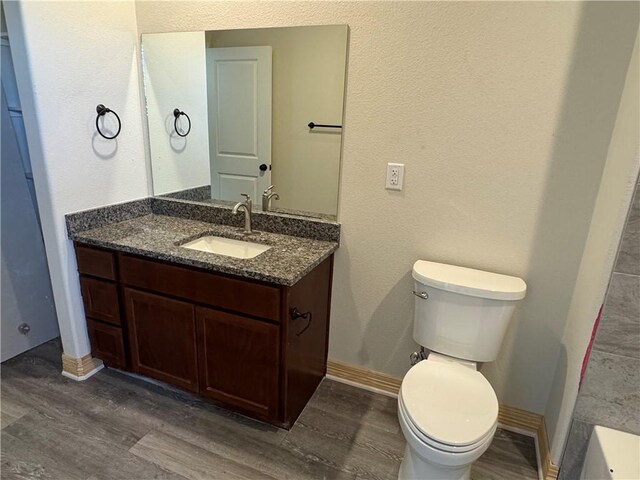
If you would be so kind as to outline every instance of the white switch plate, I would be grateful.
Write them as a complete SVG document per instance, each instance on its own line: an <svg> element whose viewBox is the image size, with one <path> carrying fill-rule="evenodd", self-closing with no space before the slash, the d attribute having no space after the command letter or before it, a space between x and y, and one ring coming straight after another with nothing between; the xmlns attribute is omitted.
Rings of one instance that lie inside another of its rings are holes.
<svg viewBox="0 0 640 480"><path fill-rule="evenodd" d="M405 165L398 163L387 163L386 187L384 188L391 190L403 190L404 169Z"/></svg>

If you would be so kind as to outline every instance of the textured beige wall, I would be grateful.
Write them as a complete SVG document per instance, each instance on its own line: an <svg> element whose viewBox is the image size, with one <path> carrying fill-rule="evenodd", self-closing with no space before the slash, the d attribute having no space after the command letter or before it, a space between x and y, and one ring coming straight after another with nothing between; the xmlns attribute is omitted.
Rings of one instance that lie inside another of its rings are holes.
<svg viewBox="0 0 640 480"><path fill-rule="evenodd" d="M546 405L560 349L566 319L638 24L636 3L520 2L335 2L241 3L137 2L139 32L347 23L350 27L344 138L339 213L343 228L343 242L336 256L330 354L333 358L401 376L409 367L408 354L416 348L411 336L413 306L410 270L415 259L424 258L521 276L529 285L528 295L519 308L498 361L483 368L504 403L542 413ZM392 193L383 189L386 162L406 162L405 191Z"/></svg>
<svg viewBox="0 0 640 480"><path fill-rule="evenodd" d="M281 199L272 204L279 207L333 215L337 214L341 145L340 131L310 131L307 125L311 120L317 123L342 123L346 53L347 27L335 25L310 28L235 30L207 32L207 47L252 46L271 46L273 53L273 67L272 182Z"/></svg>
<svg viewBox="0 0 640 480"><path fill-rule="evenodd" d="M639 153L640 129L640 37L637 37L618 112L599 191L595 205L592 219L569 310L553 384L545 412L548 430L553 446L552 457L556 463L560 461L564 439L568 433L574 405L577 397L581 367L599 309L603 302L628 210L633 194L640 163Z"/></svg>

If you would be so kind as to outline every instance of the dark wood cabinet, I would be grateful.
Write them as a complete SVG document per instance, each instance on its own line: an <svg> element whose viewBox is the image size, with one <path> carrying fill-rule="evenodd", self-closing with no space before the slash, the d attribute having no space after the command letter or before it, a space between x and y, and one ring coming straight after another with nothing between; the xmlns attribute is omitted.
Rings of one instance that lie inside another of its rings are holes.
<svg viewBox="0 0 640 480"><path fill-rule="evenodd" d="M96 277L111 280L116 280L116 274L115 257L111 252L101 249L76 245L76 257L78 266L78 270L82 273Z"/></svg>
<svg viewBox="0 0 640 480"><path fill-rule="evenodd" d="M93 356L101 359L109 366L133 371L194 392L226 407L285 428L291 427L326 373L333 255L326 259L292 287L277 285L203 270L110 250L77 244L78 268Z"/></svg>
<svg viewBox="0 0 640 480"><path fill-rule="evenodd" d="M279 392L280 326L208 308L198 307L196 311L200 376L200 393L205 396L232 405L266 419L277 418Z"/></svg>
<svg viewBox="0 0 640 480"><path fill-rule="evenodd" d="M114 283L83 276L81 279L81 289L86 316L91 318L115 325L120 325L120 314L117 288Z"/></svg>
<svg viewBox="0 0 640 480"><path fill-rule="evenodd" d="M294 320L289 319L289 327L286 332L286 338L285 383L288 413L295 418L301 413L309 399L326 373L326 364L328 349L329 327L329 319L331 300L331 289L332 261L325 261L319 265L293 287L286 290L285 302L287 311L291 312L295 309L302 313L308 312L313 316L308 320L301 317Z"/></svg>
<svg viewBox="0 0 640 480"><path fill-rule="evenodd" d="M115 367L126 368L126 358L124 342L121 328L119 328L97 321L91 319L87 319L88 332L92 348L92 352L94 356Z"/></svg>
<svg viewBox="0 0 640 480"><path fill-rule="evenodd" d="M280 319L280 290L273 286L241 279L215 274L186 267L178 266L124 254L120 259L120 274L121 282L135 287L189 300L195 303L200 303L276 321Z"/></svg>
<svg viewBox="0 0 640 480"><path fill-rule="evenodd" d="M198 391L198 372L196 350L195 308L193 304L135 290L124 287L124 297L126 316L129 330L132 367L134 372L146 375L189 390Z"/></svg>

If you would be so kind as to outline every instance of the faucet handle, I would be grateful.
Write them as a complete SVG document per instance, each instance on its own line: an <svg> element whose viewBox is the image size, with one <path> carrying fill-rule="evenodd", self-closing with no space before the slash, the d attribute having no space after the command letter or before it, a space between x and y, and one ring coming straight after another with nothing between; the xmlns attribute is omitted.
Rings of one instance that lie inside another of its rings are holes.
<svg viewBox="0 0 640 480"><path fill-rule="evenodd" d="M251 201L251 197L250 195L245 193L241 193L241 196L244 196L247 202L250 202Z"/></svg>
<svg viewBox="0 0 640 480"><path fill-rule="evenodd" d="M267 189L264 190L263 195L268 195L270 192L274 187L274 185L270 185Z"/></svg>

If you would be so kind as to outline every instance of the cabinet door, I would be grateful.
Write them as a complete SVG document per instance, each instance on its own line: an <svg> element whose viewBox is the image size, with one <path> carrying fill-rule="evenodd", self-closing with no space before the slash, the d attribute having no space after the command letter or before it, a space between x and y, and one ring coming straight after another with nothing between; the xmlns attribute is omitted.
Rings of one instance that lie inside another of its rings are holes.
<svg viewBox="0 0 640 480"><path fill-rule="evenodd" d="M122 368L126 368L126 361L124 343L121 328L95 321L91 319L87 319L88 332L91 344L92 351L92 355L97 358L102 359L107 365Z"/></svg>
<svg viewBox="0 0 640 480"><path fill-rule="evenodd" d="M279 327L270 323L205 308L198 307L196 311L198 334L198 346L200 381L200 394L244 410L266 419L276 419L278 415L279 385Z"/></svg>
<svg viewBox="0 0 640 480"><path fill-rule="evenodd" d="M132 365L133 371L194 391L198 390L195 319L193 304L174 300L164 297L126 288L125 292L126 312L130 335Z"/></svg>

